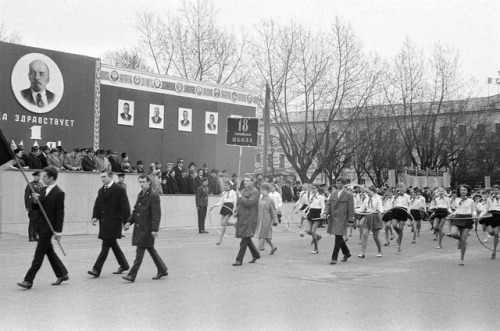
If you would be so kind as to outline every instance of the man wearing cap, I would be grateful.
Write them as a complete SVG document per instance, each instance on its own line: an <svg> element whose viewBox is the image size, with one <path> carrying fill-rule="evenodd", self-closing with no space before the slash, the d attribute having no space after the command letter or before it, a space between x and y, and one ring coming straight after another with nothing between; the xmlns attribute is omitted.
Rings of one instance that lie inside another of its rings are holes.
<svg viewBox="0 0 500 331"><path fill-rule="evenodd" d="M83 155L82 158L82 167L83 171L93 172L97 172L97 167L95 162L94 159L94 149L92 148L86 148L81 150Z"/></svg>
<svg viewBox="0 0 500 331"><path fill-rule="evenodd" d="M26 166L26 165L24 157L24 149L17 147L14 151L15 156L18 161L19 161L19 165L24 169L28 169L30 167ZM13 161L12 166L16 168L19 168L18 163Z"/></svg>
<svg viewBox="0 0 500 331"><path fill-rule="evenodd" d="M173 169L176 182L178 190L180 194L187 194L187 183L186 179L183 175L183 167L184 161L181 157L177 159L177 164Z"/></svg>
<svg viewBox="0 0 500 331"><path fill-rule="evenodd" d="M111 247L119 265L118 270L113 274L120 274L129 269L129 265L124 255L117 242L122 236L122 227L126 222L130 214L130 207L126 192L123 187L113 182L113 172L110 170L103 170L100 175L102 181L104 185L100 188L93 208L92 223L94 226L99 223L99 237L102 241L102 246L101 251L92 269L87 273L95 277L99 277Z"/></svg>
<svg viewBox="0 0 500 331"><path fill-rule="evenodd" d="M48 166L48 162L47 160L50 150L51 149L47 146L42 146L40 149L41 152L40 153L38 156L39 159L41 163L42 169Z"/></svg>
<svg viewBox="0 0 500 331"><path fill-rule="evenodd" d="M132 173L131 172L131 165L129 161L129 157L128 157L127 153L123 152L121 155L122 160L120 163L120 172Z"/></svg>
<svg viewBox="0 0 500 331"><path fill-rule="evenodd" d="M105 157L105 151L101 149L100 149L96 151L96 156L95 154L94 160L96 164L97 170L98 172L102 172L104 170L111 170L111 165L108 159L108 158Z"/></svg>
<svg viewBox="0 0 500 331"><path fill-rule="evenodd" d="M208 185L209 181L208 178L203 178L201 186L197 188L195 197L198 219L198 226L200 234L205 234L209 233L205 230L205 221L207 213L208 199Z"/></svg>
<svg viewBox="0 0 500 331"><path fill-rule="evenodd" d="M124 188L126 192L127 190L127 186L125 182L125 175L124 173L120 173L116 176L118 177L118 181L117 184L123 188Z"/></svg>
<svg viewBox="0 0 500 331"><path fill-rule="evenodd" d="M55 148L54 147L51 151L51 152L47 158L47 162L49 166L53 166L57 168L59 170L65 170L61 161L61 159L59 149Z"/></svg>
<svg viewBox="0 0 500 331"><path fill-rule="evenodd" d="M30 169L43 169L41 163L40 159L38 157L39 153L39 149L38 146L34 146L32 147L31 148L31 152L27 155L26 164Z"/></svg>
<svg viewBox="0 0 500 331"><path fill-rule="evenodd" d="M32 191L30 188L30 184L33 189L35 193L39 194L43 186L40 182L41 175L40 171L35 171L32 175L34 180L26 186L24 197L25 207L28 212L29 222L28 231L29 237L29 241L33 242L38 240L38 235L37 230L35 227L35 220L39 217L40 211L39 209L34 209L31 202L32 200Z"/></svg>
<svg viewBox="0 0 500 331"><path fill-rule="evenodd" d="M107 152L107 156L111 166L111 170L114 172L119 172L120 170L120 163L118 160L117 155L117 151L113 150L108 150Z"/></svg>
<svg viewBox="0 0 500 331"><path fill-rule="evenodd" d="M176 180L174 177L175 173L173 173L173 167L174 167L173 163L167 163L166 166L166 171L162 173L162 179L166 179L166 185L167 191L163 191L163 194L179 194L179 190L178 189Z"/></svg>
<svg viewBox="0 0 500 331"><path fill-rule="evenodd" d="M136 166L136 172L140 174L143 173L144 173L144 164L142 160L138 160L140 161L137 161Z"/></svg>
<svg viewBox="0 0 500 331"><path fill-rule="evenodd" d="M72 152L66 155L64 162L64 166L67 170L74 171L78 171L82 170L80 149L78 148L74 148Z"/></svg>

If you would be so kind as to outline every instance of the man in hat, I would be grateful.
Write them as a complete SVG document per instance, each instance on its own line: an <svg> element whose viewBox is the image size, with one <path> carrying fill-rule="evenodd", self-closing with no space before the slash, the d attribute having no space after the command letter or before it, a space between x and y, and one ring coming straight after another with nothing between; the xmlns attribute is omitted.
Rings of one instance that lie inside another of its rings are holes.
<svg viewBox="0 0 500 331"><path fill-rule="evenodd" d="M64 161L64 166L67 170L74 171L78 171L82 170L81 159L80 149L78 148L74 148L72 152L66 155L66 157Z"/></svg>
<svg viewBox="0 0 500 331"><path fill-rule="evenodd" d="M129 161L129 157L128 157L127 153L123 152L121 155L122 160L120 163L120 172L132 173L131 172L131 165Z"/></svg>
<svg viewBox="0 0 500 331"><path fill-rule="evenodd" d="M40 159L38 157L39 153L39 149L38 146L32 146L31 148L31 152L27 155L26 164L30 169L43 169L42 166Z"/></svg>
<svg viewBox="0 0 500 331"><path fill-rule="evenodd" d="M82 167L83 171L96 172L97 172L97 168L96 163L94 159L94 149L92 148L86 148L81 150L83 155L82 158Z"/></svg>
<svg viewBox="0 0 500 331"><path fill-rule="evenodd" d="M124 173L120 173L116 176L118 177L118 181L117 184L123 188L124 188L126 192L127 190L127 186L125 182L125 175Z"/></svg>
<svg viewBox="0 0 500 331"><path fill-rule="evenodd" d="M177 183L174 177L175 173L174 174L173 167L174 167L173 163L167 163L166 165L166 169L167 170L162 173L162 179L166 179L166 183L163 185L167 187L167 191L163 191L164 194L179 194L179 189L178 191Z"/></svg>
<svg viewBox="0 0 500 331"><path fill-rule="evenodd" d="M40 153L38 156L39 159L41 163L42 169L48 166L48 163L47 159L49 155L50 151L50 148L47 146L42 146L40 149L41 152Z"/></svg>
<svg viewBox="0 0 500 331"><path fill-rule="evenodd" d="M33 192L30 188L30 184L33 189L35 193L39 194L43 186L40 182L41 175L40 171L36 171L32 173L32 175L34 180L26 186L24 197L25 207L28 213L29 221L28 231L29 237L29 241L33 242L38 240L38 235L37 230L35 227L35 220L39 217L40 213L40 209L34 209L31 202Z"/></svg>
<svg viewBox="0 0 500 331"><path fill-rule="evenodd" d="M140 161L137 161L136 166L136 172L140 174L143 173L144 173L144 164L142 160L138 160Z"/></svg>
<svg viewBox="0 0 500 331"><path fill-rule="evenodd" d="M101 149L100 149L96 151L96 154L94 160L96 164L97 170L98 172L102 172L104 170L111 170L111 165L108 159L108 158L105 157L105 151Z"/></svg>
<svg viewBox="0 0 500 331"><path fill-rule="evenodd" d="M49 166L51 166L55 167L59 170L65 170L64 166L63 168L63 163L61 160L60 154L60 150L56 148L52 148L51 152L47 158L47 162Z"/></svg>
<svg viewBox="0 0 500 331"><path fill-rule="evenodd" d="M180 194L186 194L187 192L187 183L186 179L183 175L183 167L184 161L182 158L178 158L177 161L177 165L173 169L176 182L178 190Z"/></svg>
<svg viewBox="0 0 500 331"><path fill-rule="evenodd" d="M129 265L117 242L122 236L122 227L126 222L130 214L130 207L126 192L123 187L113 182L113 172L110 170L103 170L100 175L103 185L99 190L93 209L92 222L94 226L99 222L99 237L102 241L102 249L92 269L87 273L95 277L99 277L103 266L106 260L111 247L119 265L118 270L113 274L120 274L129 269Z"/></svg>
<svg viewBox="0 0 500 331"><path fill-rule="evenodd" d="M117 151L113 150L108 150L107 152L107 156L111 166L111 170L114 172L119 172L120 170L120 163L118 160L117 155Z"/></svg>
<svg viewBox="0 0 500 331"><path fill-rule="evenodd" d="M14 151L15 156L18 161L19 161L19 165L24 169L28 169L30 168L26 165L24 155L24 149L17 147ZM13 167L18 168L20 168L19 167L16 161L12 165Z"/></svg>

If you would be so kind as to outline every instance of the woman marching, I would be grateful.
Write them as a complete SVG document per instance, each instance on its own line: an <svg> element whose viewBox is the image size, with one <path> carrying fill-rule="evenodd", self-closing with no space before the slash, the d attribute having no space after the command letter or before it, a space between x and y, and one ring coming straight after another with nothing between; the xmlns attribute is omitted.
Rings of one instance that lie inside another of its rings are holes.
<svg viewBox="0 0 500 331"><path fill-rule="evenodd" d="M432 200L430 209L435 210L431 216L431 220L433 221L433 228L437 236L438 244L435 249L442 249L442 239L444 236L443 228L446 221L446 217L452 213L450 206L450 200L445 194L445 190L443 186L438 188L437 196Z"/></svg>
<svg viewBox="0 0 500 331"><path fill-rule="evenodd" d="M257 227L255 233L259 240L264 240L271 246L271 250L270 255L273 255L277 248L273 245L272 240L272 224L278 222L276 210L275 203L269 196L269 193L271 189L271 185L268 183L264 183L260 186L261 198L259 202Z"/></svg>
<svg viewBox="0 0 500 331"><path fill-rule="evenodd" d="M494 236L494 245L493 252L491 256L492 260L496 258L496 254L497 248L499 242L500 222L500 185L495 185L492 187L493 191L491 196L487 199L485 207L481 213L480 217L483 216L487 213L491 213L493 217L484 218L485 222L479 221L485 225L486 225L487 232L492 236Z"/></svg>
<svg viewBox="0 0 500 331"><path fill-rule="evenodd" d="M412 226L413 238L412 243L416 243L416 239L420 233L422 217L422 211L426 212L426 205L425 198L421 194L421 190L417 188L412 194L410 201L410 213L413 218Z"/></svg>
<svg viewBox="0 0 500 331"><path fill-rule="evenodd" d="M472 229L474 223L473 219L477 216L474 203L470 196L472 189L467 185L459 185L457 192L457 198L451 203L456 206L456 210L450 214L451 224L451 232L450 236L458 240L458 247L461 251L460 265L464 266L464 259L467 243L467 239L470 229Z"/></svg>
<svg viewBox="0 0 500 331"><path fill-rule="evenodd" d="M377 257L382 257L381 245L379 237L379 231L383 226L382 220L380 215L383 211L383 206L381 197L377 194L376 194L376 188L372 185L365 189L364 190L368 197L364 200L363 204L360 208L355 211L358 213L367 214L364 221L363 225L364 229L362 240L362 253L357 256L364 259L365 255L368 237L371 230L373 233L373 237L378 249Z"/></svg>
<svg viewBox="0 0 500 331"><path fill-rule="evenodd" d="M312 184L312 188L311 195L309 201L309 211L307 214L307 220L306 233L312 236L312 244L314 244L314 249L310 254L318 254L318 242L322 237L316 234L317 229L322 220L321 216L324 212L325 206L325 196L318 193L319 185L317 184Z"/></svg>
<svg viewBox="0 0 500 331"><path fill-rule="evenodd" d="M392 218L392 212L389 210L392 209L394 196L393 198L393 193L392 189L387 189L385 192L383 200L383 208L385 211L382 217L382 220L384 224L385 240L384 246L389 246L390 244L390 240L394 240L393 230L391 222ZM389 235L389 231L390 233L390 238Z"/></svg>
<svg viewBox="0 0 500 331"><path fill-rule="evenodd" d="M234 226L235 224L229 222L229 218L233 215L233 210L237 200L236 192L233 189L233 183L229 180L224 182L223 186L224 190L221 195L221 199L219 203L211 207L210 210L218 206L222 206L220 211L221 219L221 226L222 226L220 239L217 243L219 246L222 242L227 226Z"/></svg>
<svg viewBox="0 0 500 331"><path fill-rule="evenodd" d="M393 229L395 230L398 235L397 241L398 245L398 253L402 252L401 244L402 242L404 225L409 216L408 211L410 204L410 199L409 195L405 193L405 183L398 183L398 190L394 197L393 202L393 207L391 211Z"/></svg>

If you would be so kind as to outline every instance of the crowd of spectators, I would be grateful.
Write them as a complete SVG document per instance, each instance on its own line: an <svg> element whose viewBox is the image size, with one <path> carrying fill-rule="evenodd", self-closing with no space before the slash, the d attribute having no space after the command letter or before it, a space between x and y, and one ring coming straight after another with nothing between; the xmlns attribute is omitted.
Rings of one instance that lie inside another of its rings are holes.
<svg viewBox="0 0 500 331"><path fill-rule="evenodd" d="M101 172L108 169L118 174L135 173L147 173L150 177L153 189L160 194L195 194L198 188L202 183L204 178L208 178L208 189L210 195L220 195L223 190L224 183L229 181L235 190L243 189L243 180L239 180L236 173L230 175L228 170L210 169L206 162L200 168L192 161L186 168L182 158L176 159L176 164L168 163L164 167L160 161L149 163L146 168L142 160L137 161L135 165L131 164L128 154L123 151L118 158L118 152L114 150L94 150L94 148L75 148L68 154L61 146L54 148L33 146L28 154L22 146L18 146L14 151L21 167L25 169L42 169L49 165L56 167L61 171L70 171ZM284 202L297 200L300 192L300 185L293 177L277 176L265 176L261 174L255 174L255 185L258 190L263 182L275 184L276 189L281 195ZM12 167L19 168L18 162L13 162Z"/></svg>

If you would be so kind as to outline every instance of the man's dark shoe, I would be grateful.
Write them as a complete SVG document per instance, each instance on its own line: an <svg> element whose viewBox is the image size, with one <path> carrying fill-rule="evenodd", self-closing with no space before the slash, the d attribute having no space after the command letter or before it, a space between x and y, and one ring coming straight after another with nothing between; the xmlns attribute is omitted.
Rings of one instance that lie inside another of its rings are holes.
<svg viewBox="0 0 500 331"><path fill-rule="evenodd" d="M63 281L68 281L70 276L66 275L65 276L57 278L57 280L53 283L51 284L55 286L56 286L60 285Z"/></svg>
<svg viewBox="0 0 500 331"><path fill-rule="evenodd" d="M241 261L237 261L231 265L236 266L241 266L242 264L242 262Z"/></svg>
<svg viewBox="0 0 500 331"><path fill-rule="evenodd" d="M342 258L341 262L346 262L349 257L350 259L351 255L349 252L348 254L344 255L343 260Z"/></svg>
<svg viewBox="0 0 500 331"><path fill-rule="evenodd" d="M249 261L249 263L255 263L259 258L260 260L260 256L258 257L253 257L252 260Z"/></svg>
<svg viewBox="0 0 500 331"><path fill-rule="evenodd" d="M331 260L330 264L332 265L337 264L337 261L335 260Z"/></svg>
<svg viewBox="0 0 500 331"><path fill-rule="evenodd" d="M17 283L17 285L26 289L31 289L32 285L33 284L25 280L20 283Z"/></svg>
<svg viewBox="0 0 500 331"><path fill-rule="evenodd" d="M123 279L128 281L130 282L134 282L135 280L135 278L129 275L124 275L126 276L122 276Z"/></svg>
<svg viewBox="0 0 500 331"><path fill-rule="evenodd" d="M97 278L97 276L98 278L100 274L99 273L96 269L91 269L93 270L88 271L88 274L93 276Z"/></svg>
<svg viewBox="0 0 500 331"><path fill-rule="evenodd" d="M152 277L153 280L158 280L162 278L163 277L168 276L168 271L166 271L162 273L158 273L155 277Z"/></svg>
<svg viewBox="0 0 500 331"><path fill-rule="evenodd" d="M113 272L113 274L122 274L123 272L128 270L129 269L125 269L120 266L117 270L118 271Z"/></svg>

